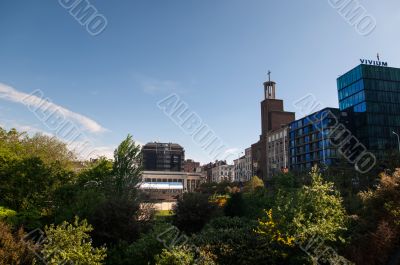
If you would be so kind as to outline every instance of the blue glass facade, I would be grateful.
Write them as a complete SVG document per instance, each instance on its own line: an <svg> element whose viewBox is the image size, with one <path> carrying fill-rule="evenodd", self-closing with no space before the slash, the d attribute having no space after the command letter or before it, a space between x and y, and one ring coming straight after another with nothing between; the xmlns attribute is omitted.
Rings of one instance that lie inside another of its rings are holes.
<svg viewBox="0 0 400 265"><path fill-rule="evenodd" d="M348 111L351 121L351 131L366 147L378 157L382 157L388 150L397 148L397 138L393 135L393 131L400 134L400 69L362 64L351 70L337 79L337 85L340 110Z"/></svg>
<svg viewBox="0 0 400 265"><path fill-rule="evenodd" d="M337 157L337 150L331 143L329 137L332 131L340 118L340 113L339 109L333 108L327 108L290 123L289 132L289 149L290 169L296 171L302 171L311 167L316 164L333 165Z"/></svg>

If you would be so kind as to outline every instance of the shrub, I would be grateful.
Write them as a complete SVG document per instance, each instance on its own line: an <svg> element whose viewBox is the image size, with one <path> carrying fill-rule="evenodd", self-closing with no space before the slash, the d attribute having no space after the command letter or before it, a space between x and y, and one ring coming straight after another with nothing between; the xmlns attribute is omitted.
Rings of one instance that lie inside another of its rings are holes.
<svg viewBox="0 0 400 265"><path fill-rule="evenodd" d="M227 202L224 208L224 212L226 216L228 216L232 217L236 216L240 217L245 215L245 203L244 201L241 193L233 193L231 196L231 197Z"/></svg>
<svg viewBox="0 0 400 265"><path fill-rule="evenodd" d="M183 248L174 248L170 250L168 250L164 249L161 254L157 255L155 259L156 261L156 265L192 265L194 262L194 255L189 251Z"/></svg>
<svg viewBox="0 0 400 265"><path fill-rule="evenodd" d="M253 178L245 184L244 189L245 192L253 192L259 189L265 188L264 187L264 182L259 177L255 176Z"/></svg>
<svg viewBox="0 0 400 265"><path fill-rule="evenodd" d="M23 229L19 229L15 234L13 234L10 227L4 222L0 221L0 265L19 264L34 264L35 257L33 252L35 248L32 242L23 240L24 234Z"/></svg>
<svg viewBox="0 0 400 265"><path fill-rule="evenodd" d="M165 245L157 238L161 235L163 240L171 241L175 238L171 238L176 235L174 234L164 232L172 227L171 224L161 222L157 222L152 228L151 230L144 234L141 234L139 239L135 242L130 245L126 243L121 243L111 249L110 249L106 264L113 265L125 264L146 265L155 265L155 256L161 253Z"/></svg>
<svg viewBox="0 0 400 265"><path fill-rule="evenodd" d="M137 215L139 212L139 204L124 200L108 200L98 205L98 206L93 215L88 218L94 229L92 235L95 245L99 246L105 244L109 245L118 244L120 240L129 243L134 242L138 237L140 229L140 224L137 219Z"/></svg>
<svg viewBox="0 0 400 265"><path fill-rule="evenodd" d="M93 229L87 222L86 219L80 222L78 218L76 218L74 223L72 224L65 222L58 226L51 225L45 229L45 232L47 239L43 247L42 253L44 257L49 257L49 264L57 264L70 263L78 265L100 265L106 256L106 251L105 247L97 248L92 247L91 240L89 234Z"/></svg>
<svg viewBox="0 0 400 265"><path fill-rule="evenodd" d="M209 202L208 195L196 193L186 193L178 199L177 203L174 208L175 215L173 221L174 225L176 225L180 230L189 234L195 233L200 231L203 227L212 217L215 213L216 207L215 205Z"/></svg>
<svg viewBox="0 0 400 265"><path fill-rule="evenodd" d="M216 264L226 265L235 264L243 265L248 264L276 264L271 262L271 253L266 252L257 235L254 231L257 226L257 222L243 218L233 217L220 217L212 220L204 228L201 233L193 236L193 242L201 249L209 253L209 256L214 257Z"/></svg>

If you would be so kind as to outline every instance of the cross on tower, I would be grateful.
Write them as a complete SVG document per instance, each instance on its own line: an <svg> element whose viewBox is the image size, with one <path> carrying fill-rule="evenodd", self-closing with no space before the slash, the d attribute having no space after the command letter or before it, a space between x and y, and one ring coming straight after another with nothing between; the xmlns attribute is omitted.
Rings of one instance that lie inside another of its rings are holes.
<svg viewBox="0 0 400 265"><path fill-rule="evenodd" d="M271 79L271 72L269 69L267 75L268 73L268 80L270 83Z"/></svg>

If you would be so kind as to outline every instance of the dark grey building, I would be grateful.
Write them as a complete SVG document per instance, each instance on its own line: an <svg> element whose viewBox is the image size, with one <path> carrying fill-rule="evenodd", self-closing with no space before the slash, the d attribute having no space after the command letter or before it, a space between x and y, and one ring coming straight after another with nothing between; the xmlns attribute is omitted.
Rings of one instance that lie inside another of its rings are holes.
<svg viewBox="0 0 400 265"><path fill-rule="evenodd" d="M185 158L184 152L184 148L178 144L170 143L164 143L152 142L148 143L142 147L143 162L143 166L145 171L173 171L178 172L183 171L184 160Z"/></svg>

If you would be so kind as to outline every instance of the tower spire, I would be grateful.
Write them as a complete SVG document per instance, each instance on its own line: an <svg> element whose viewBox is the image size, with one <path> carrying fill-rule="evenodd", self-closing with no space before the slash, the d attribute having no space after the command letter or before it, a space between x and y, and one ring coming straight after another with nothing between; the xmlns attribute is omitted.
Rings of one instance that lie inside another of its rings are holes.
<svg viewBox="0 0 400 265"><path fill-rule="evenodd" d="M264 95L265 99L275 99L275 82L271 81L271 72L269 69L267 73L268 77L268 81L264 82Z"/></svg>

